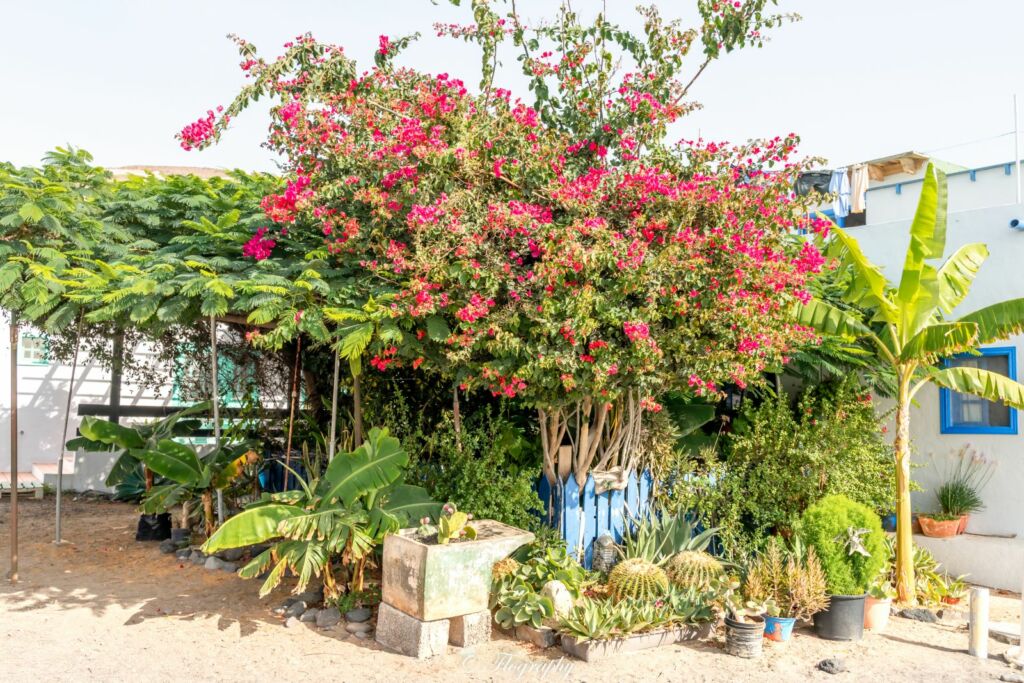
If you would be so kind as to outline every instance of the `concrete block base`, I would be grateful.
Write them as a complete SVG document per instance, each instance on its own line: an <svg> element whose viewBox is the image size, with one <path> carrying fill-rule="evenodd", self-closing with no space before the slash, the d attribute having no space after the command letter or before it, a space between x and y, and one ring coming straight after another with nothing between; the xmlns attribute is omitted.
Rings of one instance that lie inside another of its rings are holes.
<svg viewBox="0 0 1024 683"><path fill-rule="evenodd" d="M379 606L376 630L376 641L384 647L408 656L423 659L446 654L449 639L450 621L446 619L431 621L421 621L383 602Z"/></svg>
<svg viewBox="0 0 1024 683"><path fill-rule="evenodd" d="M492 623L493 619L489 609L471 614L452 618L450 622L449 644L460 647L471 647L489 642L491 638Z"/></svg>

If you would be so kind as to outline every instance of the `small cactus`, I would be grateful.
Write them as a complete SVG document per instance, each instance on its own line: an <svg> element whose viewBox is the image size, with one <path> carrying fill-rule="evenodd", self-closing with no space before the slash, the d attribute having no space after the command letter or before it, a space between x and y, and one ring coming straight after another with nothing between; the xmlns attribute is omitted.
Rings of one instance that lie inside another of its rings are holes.
<svg viewBox="0 0 1024 683"><path fill-rule="evenodd" d="M668 592L669 584L667 575L659 566L642 559L634 558L621 561L614 567L609 575L608 582L613 597L617 600L627 598L635 598L647 600L653 600L664 596Z"/></svg>
<svg viewBox="0 0 1024 683"><path fill-rule="evenodd" d="M437 543L442 544L447 544L453 539L457 540L464 537L468 540L476 539L476 530L469 523L473 516L457 510L453 503L447 503L442 509L442 515L438 518L437 531Z"/></svg>
<svg viewBox="0 0 1024 683"><path fill-rule="evenodd" d="M682 551L672 556L666 566L666 573L673 584L681 588L694 588L700 591L707 591L716 579L720 579L725 573L725 569L719 560L704 551Z"/></svg>

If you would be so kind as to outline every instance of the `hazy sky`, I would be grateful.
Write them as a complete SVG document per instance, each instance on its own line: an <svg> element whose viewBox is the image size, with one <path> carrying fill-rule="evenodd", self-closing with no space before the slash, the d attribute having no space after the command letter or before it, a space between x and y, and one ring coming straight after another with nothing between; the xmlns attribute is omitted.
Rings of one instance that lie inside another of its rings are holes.
<svg viewBox="0 0 1024 683"><path fill-rule="evenodd" d="M224 38L228 32L240 33L271 56L280 53L283 42L310 30L318 39L341 44L367 66L380 34L395 36L420 30L425 39L404 55L404 62L433 72L449 72L475 84L479 73L473 53L460 43L434 37L431 26L436 21L468 21L466 11L424 0L247 0L124 0L39 0L32 2L0 0L0 160L33 165L47 149L68 143L90 150L101 165L164 164L273 169L272 156L260 147L266 128L265 110L250 110L237 120L220 145L204 152L183 152L173 137L175 132L214 105L229 103L243 81L234 46ZM1024 0L780 0L781 9L802 14L802 22L780 28L766 48L730 54L707 70L691 93L705 106L676 129L679 136L735 141L796 131L803 138L802 152L842 164L913 149L968 166L1002 162L1013 158L1011 94L1020 93L1024 120ZM520 0L522 12L533 19L551 14L556 0ZM695 18L693 0L656 2L666 15ZM633 0L608 0L612 20L633 24ZM575 8L585 15L600 4L592 0L574 0ZM987 142L959 145L986 137Z"/></svg>

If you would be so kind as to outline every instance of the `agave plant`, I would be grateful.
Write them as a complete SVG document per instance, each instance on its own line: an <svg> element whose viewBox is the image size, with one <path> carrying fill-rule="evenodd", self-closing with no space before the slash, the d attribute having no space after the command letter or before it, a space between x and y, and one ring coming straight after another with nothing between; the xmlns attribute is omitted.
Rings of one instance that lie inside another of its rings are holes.
<svg viewBox="0 0 1024 683"><path fill-rule="evenodd" d="M682 551L704 551L710 544L718 528L707 529L699 533L685 511L673 515L664 510L655 513L652 509L636 518L631 518L620 552L624 559L642 559L660 566L665 564L673 556Z"/></svg>
<svg viewBox="0 0 1024 683"><path fill-rule="evenodd" d="M353 452L337 454L321 477L307 481L297 476L301 489L269 494L223 524L201 549L208 553L269 542L274 544L240 570L239 576L253 578L270 571L260 590L261 598L273 590L289 569L298 576L295 593L302 592L314 577L322 578L327 599L336 597L342 592L334 577L334 564L339 561L351 570L350 590L362 591L365 566L373 550L386 536L425 516L436 518L441 507L424 489L402 482L409 456L385 428L370 430L365 442Z"/></svg>

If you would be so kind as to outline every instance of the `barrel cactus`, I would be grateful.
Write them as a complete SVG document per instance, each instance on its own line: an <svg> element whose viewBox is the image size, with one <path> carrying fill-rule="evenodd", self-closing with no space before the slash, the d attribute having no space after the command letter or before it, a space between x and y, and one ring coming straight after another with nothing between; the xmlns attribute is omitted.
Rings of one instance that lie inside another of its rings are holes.
<svg viewBox="0 0 1024 683"><path fill-rule="evenodd" d="M612 595L616 599L633 598L649 600L660 598L667 593L669 586L668 578L664 570L652 563L638 558L622 560L613 568L608 578L608 582Z"/></svg>
<svg viewBox="0 0 1024 683"><path fill-rule="evenodd" d="M708 589L715 579L721 578L725 573L724 567L719 560L704 551L687 551L676 553L666 565L666 574L672 583L681 588L695 588L702 591Z"/></svg>

